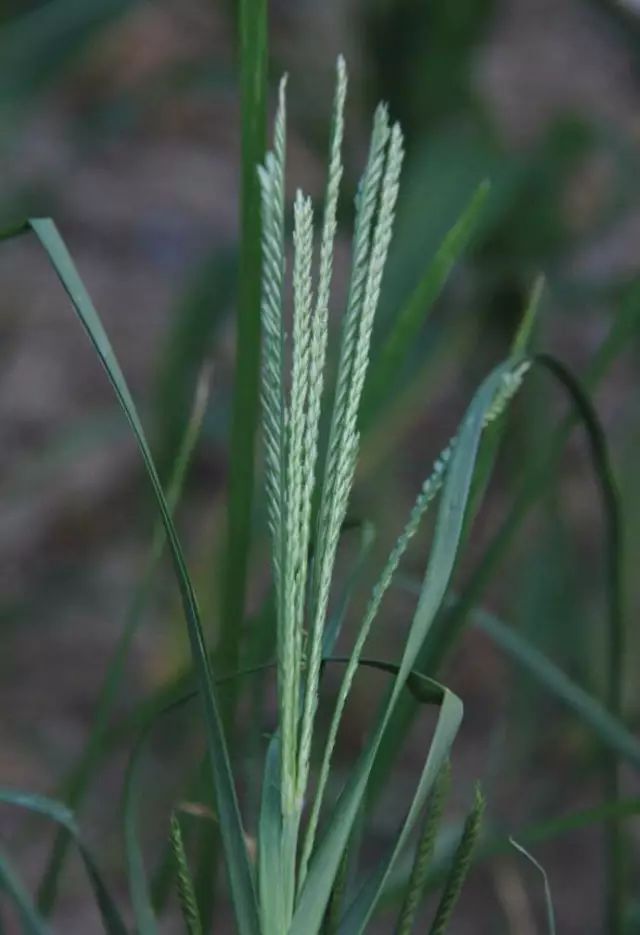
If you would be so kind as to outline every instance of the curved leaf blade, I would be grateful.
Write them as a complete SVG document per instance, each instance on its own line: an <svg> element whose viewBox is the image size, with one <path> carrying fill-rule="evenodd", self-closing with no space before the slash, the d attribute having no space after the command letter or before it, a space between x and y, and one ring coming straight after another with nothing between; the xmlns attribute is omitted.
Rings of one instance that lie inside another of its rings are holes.
<svg viewBox="0 0 640 935"><path fill-rule="evenodd" d="M245 844L238 802L217 698L200 620L198 605L171 515L135 405L102 323L64 243L51 219L30 219L28 225L38 238L69 298L77 315L102 363L137 442L164 526L182 601L200 696L204 711L208 749L215 785L221 832L229 877L239 928L242 935L259 935L257 903L252 871Z"/></svg>

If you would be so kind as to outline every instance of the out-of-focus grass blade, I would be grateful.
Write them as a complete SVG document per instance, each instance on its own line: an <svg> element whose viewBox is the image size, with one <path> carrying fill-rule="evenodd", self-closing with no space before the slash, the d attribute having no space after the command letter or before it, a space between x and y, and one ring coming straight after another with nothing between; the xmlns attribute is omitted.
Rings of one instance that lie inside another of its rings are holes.
<svg viewBox="0 0 640 935"><path fill-rule="evenodd" d="M228 517L222 581L222 614L219 653L221 664L226 671L234 671L238 666L245 607L245 594L250 547L254 478L255 442L259 416L261 257L261 199L257 167L263 162L266 145L266 103L267 11L266 0L241 0L239 22L242 141L242 167L240 200L241 226L235 372L230 451ZM227 710L232 711L234 698L230 696Z"/></svg>
<svg viewBox="0 0 640 935"><path fill-rule="evenodd" d="M226 533L220 564L221 608L217 658L223 671L232 672L239 667L242 641L245 634L246 589L251 547L256 439L259 417L260 358L261 350L261 196L257 167L263 163L266 147L267 75L267 0L240 0L238 22L241 109L241 148L239 276L236 321L236 347L231 426ZM197 894L204 931L210 929L215 893L215 872L217 860L217 842L213 837L198 867L196 879ZM231 737L237 699L233 685L223 698L222 719Z"/></svg>
<svg viewBox="0 0 640 935"><path fill-rule="evenodd" d="M375 530L374 525L366 521L360 525L360 539L357 556L353 567L350 572L341 597L334 611L328 621L323 636L323 657L327 657L332 654L344 623L355 587L370 554L375 538Z"/></svg>
<svg viewBox="0 0 640 935"><path fill-rule="evenodd" d="M166 541L163 523L158 521L153 536L152 543L145 570L126 615L123 628L108 667L96 706L96 713L86 745L73 769L65 790L65 801L75 811L83 799L100 759L110 717L124 674L129 651L149 600ZM190 414L183 432L167 494L168 507L172 513L180 497L189 464L198 439L207 403L209 387L209 373L207 368L201 374ZM39 890L38 899L39 908L46 916L52 911L56 897L58 881L70 839L63 829L57 835Z"/></svg>
<svg viewBox="0 0 640 935"><path fill-rule="evenodd" d="M640 798L620 799L615 802L606 802L595 807L574 812L562 817L535 823L524 828L518 832L518 838L529 844L534 844L554 839L559 836L616 818L620 819L640 816ZM503 839L502 843L503 849L507 848Z"/></svg>
<svg viewBox="0 0 640 935"><path fill-rule="evenodd" d="M142 732L131 754L124 782L123 807L124 834L129 886L135 921L137 935L157 935L158 930L149 890L144 864L144 860L137 830L137 805L139 794L139 772L142 750L152 723L150 723L146 730Z"/></svg>
<svg viewBox="0 0 640 935"><path fill-rule="evenodd" d="M485 495L508 423L506 417L493 421L486 429L481 444L476 473L474 477L471 504L466 521L469 526L473 523L477 511ZM533 286L521 320L511 345L511 358L515 363L522 360L529 351L544 286L544 278L538 277Z"/></svg>
<svg viewBox="0 0 640 935"><path fill-rule="evenodd" d="M460 218L448 233L432 259L424 275L406 304L401 310L386 341L378 354L374 358L366 385L361 410L361 418L364 428L380 410L389 396L390 390L407 355L411 351L423 325L435 301L445 284L453 268L469 241L489 191L489 182L483 182L476 190Z"/></svg>
<svg viewBox="0 0 640 935"><path fill-rule="evenodd" d="M511 627L505 624L494 615L477 608L471 615L471 621L487 634L490 638L548 692L566 705L584 724L588 725L609 750L640 769L640 742L620 719L611 714L600 701L573 681L543 653Z"/></svg>
<svg viewBox="0 0 640 935"><path fill-rule="evenodd" d="M609 634L606 697L606 704L611 715L618 720L622 719L625 651L626 641L623 609L622 554L622 515L617 487L608 452L606 437L602 425L587 393L567 367L550 355L540 354L535 358L560 384L567 393L585 428L596 479L601 495L605 525L605 555ZM607 825L608 871L606 928L613 935L622 935L624 928L624 915L626 896L626 857L621 824L614 820ZM620 781L618 764L615 758L608 757L604 763L605 797L615 799L620 798Z"/></svg>
<svg viewBox="0 0 640 935"><path fill-rule="evenodd" d="M163 717L195 699L197 692L188 692L175 695L171 700L166 700L158 707L150 711L139 732L129 758L123 792L123 818L129 885L136 923L139 935L157 935L157 925L152 896L145 869L144 860L137 829L137 818L139 795L139 777L144 749L154 728ZM169 849L175 861L175 843L172 837L169 844ZM195 909L197 915L197 903Z"/></svg>
<svg viewBox="0 0 640 935"><path fill-rule="evenodd" d="M489 636L504 652L546 691L564 704L582 722L591 729L606 747L640 770L640 742L618 717L613 716L601 702L575 682L541 651L511 626L501 620L496 615L477 607L471 612L470 621ZM419 593L420 581L398 577L398 583L413 594Z"/></svg>
<svg viewBox="0 0 640 935"><path fill-rule="evenodd" d="M40 915L23 884L14 870L5 854L0 849L0 891L4 889L14 903L22 921L23 930L26 935L50 935L50 930L46 922Z"/></svg>
<svg viewBox="0 0 640 935"><path fill-rule="evenodd" d="M529 353L544 287L545 281L543 276L538 276L535 281L523 316L513 341L511 349L511 354L514 359L523 357Z"/></svg>
<svg viewBox="0 0 640 935"><path fill-rule="evenodd" d="M46 797L0 787L0 803L21 808L44 816L64 827L73 838L85 867L107 935L127 935L127 930L116 906L112 899L93 858L81 839L73 814L65 805Z"/></svg>
<svg viewBox="0 0 640 935"><path fill-rule="evenodd" d="M529 862L537 869L543 878L544 888L548 935L556 935L555 915L548 876L543 866L520 844L514 838L509 838L510 844L517 850L526 857Z"/></svg>
<svg viewBox="0 0 640 935"><path fill-rule="evenodd" d="M238 804L221 717L200 620L196 598L170 512L136 408L103 326L54 223L48 219L34 219L28 222L45 250L76 311L104 367L136 439L164 526L180 590L207 731L207 742L216 791L218 812L234 906L241 935L258 935L259 930L256 898L252 871L247 854Z"/></svg>
<svg viewBox="0 0 640 935"><path fill-rule="evenodd" d="M410 629L397 676L378 725L336 804L324 837L315 849L306 880L301 891L289 935L299 935L319 927L329 899L333 883L357 813L364 796L372 766L399 697L448 587L457 554L479 444L485 417L511 364L507 363L495 369L479 388L466 414L451 457L442 494L432 548L421 594ZM462 704L451 692L445 692L428 762L429 767L421 778L419 791L423 801L438 773L453 741L462 717ZM362 916L368 917L370 909L374 908L379 892L378 887ZM403 831L409 832L417 814L412 811Z"/></svg>
<svg viewBox="0 0 640 935"><path fill-rule="evenodd" d="M83 0L49 0L3 25L3 34L0 43L0 76L2 87L0 103L3 109L10 108L16 111L24 97L40 89L71 64L95 34L136 7L136 0L93 0L89 4Z"/></svg>
<svg viewBox="0 0 640 935"><path fill-rule="evenodd" d="M157 438L158 454L156 458L161 479L165 480L168 471L172 470L176 454L180 447L185 425L187 421L199 372L210 353L217 333L229 314L237 282L237 257L235 251L219 249L208 257L187 285L186 289L173 313L171 324L160 363L155 394L156 429L152 437Z"/></svg>

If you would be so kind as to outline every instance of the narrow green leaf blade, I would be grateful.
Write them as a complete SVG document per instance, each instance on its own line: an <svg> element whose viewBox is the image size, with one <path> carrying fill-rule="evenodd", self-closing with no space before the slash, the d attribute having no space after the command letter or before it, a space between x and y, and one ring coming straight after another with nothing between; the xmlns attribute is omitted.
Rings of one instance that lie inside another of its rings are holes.
<svg viewBox="0 0 640 935"><path fill-rule="evenodd" d="M217 805L230 882L241 935L259 935L257 904L252 871L247 854L238 804L220 713L200 620L198 605L169 509L136 408L106 333L65 245L52 221L48 219L34 219L28 222L41 243L104 367L136 439L156 500L165 530L181 595L205 719L209 752L217 796Z"/></svg>
<svg viewBox="0 0 640 935"><path fill-rule="evenodd" d="M124 783L123 804L124 835L129 887L137 931L138 935L157 935L158 929L152 904L144 864L144 860L137 830L137 805L139 793L139 773L140 755L149 730L142 733L135 746L130 758Z"/></svg>
<svg viewBox="0 0 640 935"><path fill-rule="evenodd" d="M571 679L541 651L534 646L513 628L495 616L480 608L472 612L471 621L484 632L515 662L548 692L559 700L602 741L610 750L640 770L640 741L626 727L623 722L611 714L601 702Z"/></svg>
<svg viewBox="0 0 640 935"><path fill-rule="evenodd" d="M392 850L361 890L356 899L346 913L340 928L340 935L360 935L365 929L374 911L399 857L406 845L427 797L433 788L447 759L450 748L457 733L463 716L463 705L459 698L447 689L443 689L443 698L441 711L426 761L407 815L395 838Z"/></svg>
<svg viewBox="0 0 640 935"><path fill-rule="evenodd" d="M219 655L221 665L227 671L234 671L238 667L250 553L256 436L259 419L259 389L261 332L260 311L261 285L261 201L257 167L264 159L266 140L267 88L267 0L239 0L239 47L242 133L242 165L240 199L240 232L236 353L231 424L228 514L221 583L222 593L222 616ZM232 690L225 701L224 716L227 728L233 718L235 698Z"/></svg>

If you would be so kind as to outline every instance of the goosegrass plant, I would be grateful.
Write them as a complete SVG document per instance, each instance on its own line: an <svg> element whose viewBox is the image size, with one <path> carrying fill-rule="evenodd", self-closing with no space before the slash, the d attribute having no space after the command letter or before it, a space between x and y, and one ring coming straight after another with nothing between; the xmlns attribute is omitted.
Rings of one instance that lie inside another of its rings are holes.
<svg viewBox="0 0 640 935"><path fill-rule="evenodd" d="M480 384L454 437L445 445L420 490L407 520L380 571L346 657L333 656L342 617L333 613L335 566L357 468L373 330L392 233L403 158L403 136L383 104L376 109L367 161L357 192L350 282L340 326L335 379L329 380L331 286L341 178L347 73L343 59L338 60L323 217L318 226L311 198L298 191L293 203L292 328L286 326L286 80L280 83L272 149L245 176L247 238L245 273L260 263L259 288L247 286L245 331L239 331L239 358L244 340L251 342L250 371L262 343L261 395L266 511L270 536L274 610L277 723L266 746L258 824L246 832L228 742L235 704L223 705L218 687L222 676L240 692L239 636L227 628L222 656L231 668L215 675L194 588L171 513L203 412L200 404L186 434L172 495L165 495L144 430L105 330L56 227L50 220L35 219L7 233L33 232L44 249L102 363L136 439L159 511L163 532L157 534L150 566L152 571L165 541L181 594L215 797L215 813L237 928L241 935L349 935L366 931L416 841L402 888L396 930L402 935L412 931L426 886L442 811L451 749L463 716L462 700L433 677L438 667L422 663L425 652L444 653L442 627L453 613L446 600L459 551L468 534L500 442L504 414L532 365L528 347L536 301L527 310L510 355ZM412 797L387 852L373 869L360 861L358 845L372 816L376 788L400 751L408 715L420 702L437 708L437 720ZM404 555L428 510L437 504L433 540L398 663L365 658L364 649ZM334 752L355 677L363 666L374 666L388 673L390 685L360 753L333 796ZM137 770L146 737L168 704L153 705L125 781L125 836L133 914L139 935L150 935L158 929L136 822ZM239 500L253 485L253 446L241 438L242 412L257 401L251 385L237 411L236 450L245 465L232 491L229 542L242 552L242 567L233 571L225 615L235 608L237 629L243 624L250 535L250 509ZM4 790L0 801L46 814L63 828L48 876L50 891L61 867L60 842L73 839L79 847L108 933L128 930L79 834L71 811L54 801ZM434 935L447 930L479 837L483 800L478 793L445 873L430 930ZM607 709L579 694L558 674L562 697L632 761L638 758L638 743L620 726L620 639ZM168 837L185 929L193 933L210 930L193 878L178 809L172 815ZM7 859L0 861L0 880L14 902L28 932L44 932L46 905L33 905ZM427 272L422 292L434 298L468 232L468 216L448 238L448 248ZM323 669L338 662L344 669L325 736L319 728L318 710ZM74 806L84 792L99 744L95 734L80 768ZM609 772L610 808L602 812L617 835L621 813L616 777ZM259 152L260 120L247 122L249 160ZM392 335L381 358L385 367L402 356L402 342ZM543 660L524 651L519 658L543 680L550 677ZM416 333L416 303L400 318L406 342ZM378 399L385 384L374 368L371 384ZM258 296L261 343L250 311ZM545 365L571 387L564 371L547 358ZM258 108L262 98L247 76L247 90ZM130 626L117 662L116 682L131 634ZM601 472L611 481L600 435ZM100 741L105 736L105 712L95 728ZM616 513L615 490L610 483L610 516ZM188 702L193 693L182 693L169 706ZM270 660L256 660L255 669L269 670ZM617 861L622 853L619 835L613 843ZM112 705L113 686L110 682L105 710ZM357 886L351 884L353 865L358 869ZM619 596L620 581L612 581L612 592ZM471 206L478 209L484 187ZM258 196L261 224L255 225Z"/></svg>

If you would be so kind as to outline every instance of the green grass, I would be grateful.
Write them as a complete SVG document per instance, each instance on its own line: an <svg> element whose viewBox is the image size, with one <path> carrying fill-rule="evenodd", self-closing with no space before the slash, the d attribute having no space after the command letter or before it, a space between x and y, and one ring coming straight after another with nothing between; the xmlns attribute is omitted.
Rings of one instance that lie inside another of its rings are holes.
<svg viewBox="0 0 640 935"><path fill-rule="evenodd" d="M626 887L628 848L623 821L638 810L619 795L619 760L640 767L640 746L623 718L625 640L621 505L603 431L585 388L556 358L530 352L541 289L536 285L511 348L475 391L456 432L428 472L409 515L377 572L364 611L358 616L346 656L333 651L363 566L371 570L371 525L360 522L361 539L342 594L336 589L363 433L384 423L390 389L410 356L431 309L481 216L488 189L483 183L446 237L376 352L373 334L394 225L404 151L403 133L382 104L375 113L369 151L356 198L350 285L336 343L330 324L334 251L342 177L346 66L338 61L323 215L317 224L311 199L298 191L293 208L293 327L285 325L287 232L285 226L286 92L281 82L271 152L266 149L266 4L244 0L239 11L243 143L236 358L231 424L227 529L219 569L222 596L218 644L211 648L174 515L205 411L202 392L184 428L167 493L110 340L58 230L49 219L33 219L4 235L34 233L107 375L138 448L159 517L147 565L107 671L93 727L62 791L63 803L14 790L0 790L0 804L43 814L61 826L36 901L28 894L8 855L0 858L0 881L28 932L46 932L71 842L79 849L106 932L121 934L130 930L80 832L76 815L110 749L112 712L126 661L165 548L172 561L191 653L189 669L137 708L121 736L134 742L123 789L123 833L131 908L139 935L153 935L161 925L139 827L140 776L148 735L170 708L196 697L207 757L195 787L216 820L202 825L205 849L196 856L182 827L176 801L166 828L168 880L174 879L187 932L210 931L218 900L231 904L239 935L305 935L365 933L381 908L394 907L397 932L407 935L423 912L423 896L429 889L438 891L429 931L455 930L455 907L472 864L492 853L481 838L483 800L479 792L446 864L439 866L435 847L445 799L443 781L463 717L463 701L441 681L444 660L461 639L467 621L475 621L548 695L562 700L608 751L602 762L606 805L581 815L582 824L603 823L607 831L607 933L623 935L629 895ZM522 637L477 605L533 503L546 489L577 415L586 428L604 506L610 644L605 695L599 700ZM547 450L526 471L513 506L470 579L452 601L452 578L465 549L507 427L507 411L535 365L547 368L568 393L575 414L550 434ZM404 740L420 706L434 708L434 726L401 820L375 866L363 858L363 844L374 827L376 799L402 754ZM390 589L404 580L396 573L428 513L435 515L423 577L410 580L416 599L397 661L364 655ZM371 668L385 672L389 685L359 750L344 771L335 756L356 675ZM260 534L255 499L268 518L272 589L257 619L266 633L252 633L246 601ZM592 391L637 326L638 295L633 291L582 381ZM277 724L263 743L260 710L270 676L277 692ZM247 823L241 751L252 750L250 785L260 790L254 820ZM261 411L265 494L256 499L256 444ZM252 678L258 687L251 722L239 721L239 702L250 696ZM340 665L340 685L330 702L324 694L324 672ZM226 878L216 881L219 840ZM555 924L546 876L549 929ZM517 838L535 840L535 827ZM567 830L560 821L547 835ZM249 739L236 740L240 724Z"/></svg>

